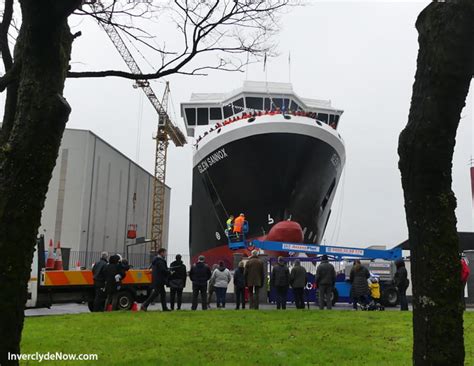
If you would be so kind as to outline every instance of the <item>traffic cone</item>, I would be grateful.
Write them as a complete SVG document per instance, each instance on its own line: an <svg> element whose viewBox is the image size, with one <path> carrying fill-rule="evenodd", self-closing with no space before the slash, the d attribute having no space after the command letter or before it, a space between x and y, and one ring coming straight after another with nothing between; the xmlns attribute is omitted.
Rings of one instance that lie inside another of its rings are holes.
<svg viewBox="0 0 474 366"><path fill-rule="evenodd" d="M82 270L81 269L80 261L77 261L76 264L76 270L78 271Z"/></svg>
<svg viewBox="0 0 474 366"><path fill-rule="evenodd" d="M110 312L114 309L112 309L112 304L108 304L106 308L107 313L108 312Z"/></svg>
<svg viewBox="0 0 474 366"><path fill-rule="evenodd" d="M60 242L58 241L56 249L56 255L54 263L54 270L63 270L63 264L61 250L60 246Z"/></svg>
<svg viewBox="0 0 474 366"><path fill-rule="evenodd" d="M133 312L137 312L138 310L138 306L137 302L135 302L132 304L131 311Z"/></svg>
<svg viewBox="0 0 474 366"><path fill-rule="evenodd" d="M53 242L50 238L48 250L48 254L45 268L48 270L49 269L54 269L54 260L55 262L54 253Z"/></svg>

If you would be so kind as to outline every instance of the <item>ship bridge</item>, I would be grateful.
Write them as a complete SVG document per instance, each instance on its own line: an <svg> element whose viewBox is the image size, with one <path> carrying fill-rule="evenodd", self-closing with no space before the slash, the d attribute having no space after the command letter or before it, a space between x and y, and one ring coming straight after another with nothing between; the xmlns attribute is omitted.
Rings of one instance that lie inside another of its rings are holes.
<svg viewBox="0 0 474 366"><path fill-rule="evenodd" d="M242 87L229 93L193 93L189 102L181 103L181 115L184 119L188 136L194 137L196 128L215 124L235 118L239 118L243 115L261 112L280 111L284 113L290 113L303 112L310 113L312 117L323 123L328 124L336 129L343 111L332 107L330 100L323 100L302 98L295 94L291 83L245 81Z"/></svg>

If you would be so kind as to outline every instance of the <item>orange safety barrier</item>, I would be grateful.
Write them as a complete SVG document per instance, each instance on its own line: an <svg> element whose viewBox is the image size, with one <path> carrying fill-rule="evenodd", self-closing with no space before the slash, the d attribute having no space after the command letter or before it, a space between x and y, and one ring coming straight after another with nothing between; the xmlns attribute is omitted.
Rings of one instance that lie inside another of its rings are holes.
<svg viewBox="0 0 474 366"><path fill-rule="evenodd" d="M76 286L93 285L93 275L91 270L83 270L57 271L54 270L50 271L44 271L42 274L41 286ZM132 269L127 272L125 279L122 282L122 284L141 284L145 285L151 283L151 270L148 269L144 270L136 270Z"/></svg>

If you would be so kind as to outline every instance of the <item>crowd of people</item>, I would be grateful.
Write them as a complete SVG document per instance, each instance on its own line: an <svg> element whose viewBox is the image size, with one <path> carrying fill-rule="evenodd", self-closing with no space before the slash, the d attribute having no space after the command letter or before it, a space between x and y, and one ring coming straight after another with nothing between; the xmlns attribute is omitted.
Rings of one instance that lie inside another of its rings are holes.
<svg viewBox="0 0 474 366"><path fill-rule="evenodd" d="M202 311L210 307L213 294L215 294L217 308L225 308L227 291L233 277L235 304L235 310L246 309L246 289L248 289L249 309L259 309L259 302L261 291L266 291L266 278L264 262L259 258L257 250L252 251L251 257L245 262L241 261L232 274L222 261L210 268L204 256L199 256L197 262L193 264L188 272L181 255L176 255L175 260L167 267L167 249L161 248L151 263L152 280L150 294L141 307L141 311L147 311L149 305L159 296L163 312L181 308L183 291L188 277L192 284L192 310L197 310L200 298ZM118 293L129 268L128 262L117 254L110 256L104 251L99 261L94 264L92 269L94 281L95 295L92 311L117 310ZM295 304L297 309L305 309L304 292L307 281L307 272L298 259L294 259L294 264L290 271L284 258L278 257L276 264L272 268L269 279L270 288L274 289L276 294L276 308L284 310L287 304L289 287L293 290ZM356 258L350 271L349 280L351 287L351 297L354 310L384 310L381 301L381 288L378 278L371 276L370 271ZM336 282L336 270L327 255L323 255L315 273L315 284L318 291L319 308L331 310L333 303L333 295ZM406 293L410 283L404 260L400 259L395 262L396 270L393 281L398 293L401 311L408 311L408 304ZM461 259L461 278L463 290L470 272L464 259ZM167 306L166 287L170 289L170 307Z"/></svg>
<svg viewBox="0 0 474 366"><path fill-rule="evenodd" d="M268 115L284 114L288 115L299 116L307 117L312 119L317 120L317 112L307 112L299 110L297 111L292 110L288 111L281 110L280 108L274 108L276 109L261 111L261 110L250 112L251 111L246 111L239 115L234 116L221 122L218 122L201 136L200 134L196 140L196 146L205 137L209 134L216 130L233 123L244 119L248 119ZM336 129L338 125L334 122L328 123L324 122L325 124L329 124L332 128Z"/></svg>
<svg viewBox="0 0 474 366"><path fill-rule="evenodd" d="M122 258L119 254L116 254L109 256L107 252L103 252L99 261L93 265L92 269L94 284L94 294L93 311L115 310L117 309L118 293L121 287L122 282L125 277L127 272L130 268L127 260Z"/></svg>

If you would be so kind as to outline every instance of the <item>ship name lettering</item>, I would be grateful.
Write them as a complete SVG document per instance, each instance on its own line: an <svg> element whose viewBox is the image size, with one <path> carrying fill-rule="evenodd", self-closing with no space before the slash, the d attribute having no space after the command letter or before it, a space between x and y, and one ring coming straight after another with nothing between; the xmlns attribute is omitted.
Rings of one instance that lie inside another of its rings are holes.
<svg viewBox="0 0 474 366"><path fill-rule="evenodd" d="M209 167L228 157L227 152L226 154L225 149L221 149L206 158L198 165L198 169L201 174L205 172Z"/></svg>

